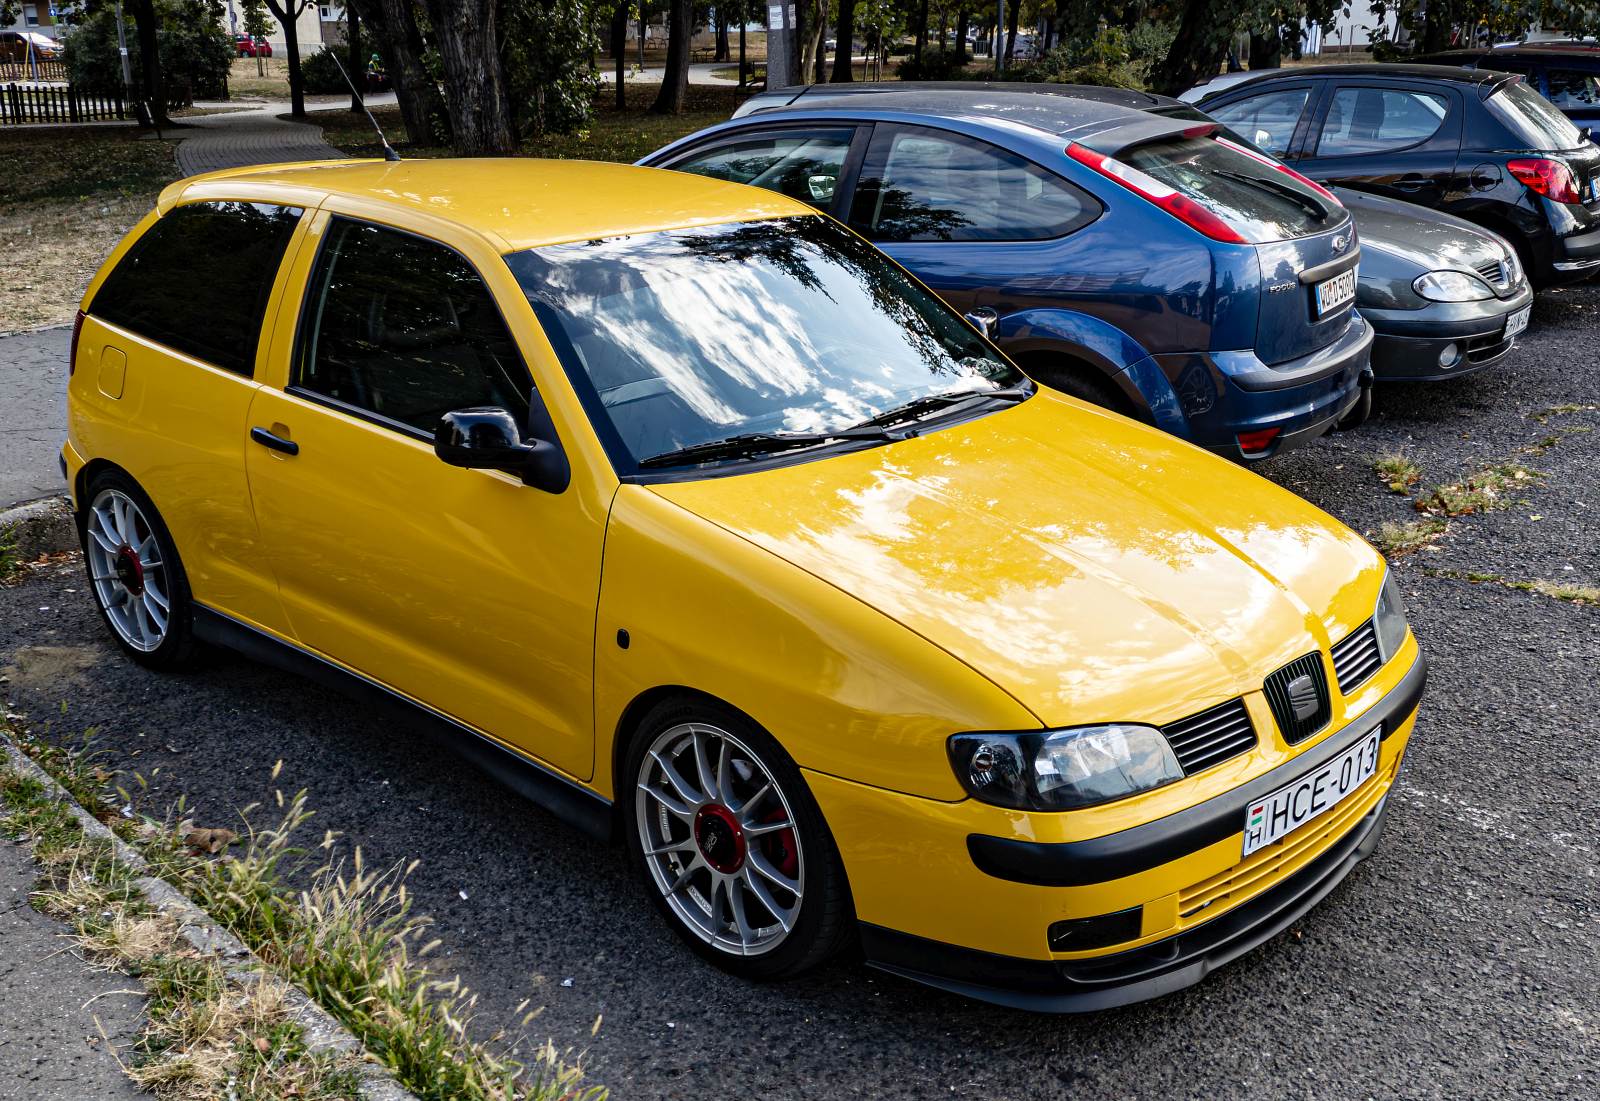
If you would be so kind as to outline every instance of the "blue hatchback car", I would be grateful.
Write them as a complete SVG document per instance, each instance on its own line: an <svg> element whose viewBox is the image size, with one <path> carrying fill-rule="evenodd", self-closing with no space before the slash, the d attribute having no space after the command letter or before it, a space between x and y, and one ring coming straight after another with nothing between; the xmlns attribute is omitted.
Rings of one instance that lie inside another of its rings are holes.
<svg viewBox="0 0 1600 1101"><path fill-rule="evenodd" d="M1371 329L1353 309L1359 249L1351 216L1329 193L1254 149L1236 141L1177 101L1116 89L1017 84L822 85L758 94L730 121L681 139L639 162L777 189L844 220L977 322L1036 380L1149 422L1218 453L1244 460L1261 459L1362 418L1369 407Z"/></svg>

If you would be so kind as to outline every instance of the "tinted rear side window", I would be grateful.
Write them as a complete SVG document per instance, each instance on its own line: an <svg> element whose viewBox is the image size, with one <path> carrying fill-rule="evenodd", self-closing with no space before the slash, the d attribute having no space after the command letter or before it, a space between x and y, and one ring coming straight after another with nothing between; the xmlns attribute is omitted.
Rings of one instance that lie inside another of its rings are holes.
<svg viewBox="0 0 1600 1101"><path fill-rule="evenodd" d="M1559 108L1565 109L1594 107L1600 104L1600 80L1594 71L1551 68L1546 71L1551 102Z"/></svg>
<svg viewBox="0 0 1600 1101"><path fill-rule="evenodd" d="M1505 86L1490 96L1486 103L1489 110L1511 133L1515 140L1530 150L1557 151L1573 149L1583 145L1584 141L1575 125L1557 108L1522 82Z"/></svg>
<svg viewBox="0 0 1600 1101"><path fill-rule="evenodd" d="M245 202L207 202L181 206L164 215L140 238L99 289L89 310L95 316L207 363L247 376L252 373L261 322L274 278L301 211L297 208Z"/></svg>
<svg viewBox="0 0 1600 1101"><path fill-rule="evenodd" d="M1117 155L1118 159L1212 211L1253 244L1305 236L1330 228L1339 221L1339 213L1326 199L1288 174L1208 137L1155 141Z"/></svg>

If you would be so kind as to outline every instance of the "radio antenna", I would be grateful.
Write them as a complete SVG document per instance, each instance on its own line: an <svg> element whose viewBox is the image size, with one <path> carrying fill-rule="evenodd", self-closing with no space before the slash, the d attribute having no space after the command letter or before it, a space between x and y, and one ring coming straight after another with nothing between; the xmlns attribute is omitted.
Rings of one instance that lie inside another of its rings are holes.
<svg viewBox="0 0 1600 1101"><path fill-rule="evenodd" d="M336 64L350 89L353 96L360 105L377 134L384 150L384 159L389 162L399 162L401 157L388 142L383 132L365 102L365 97L357 91L351 78L335 52L329 50L329 55Z"/></svg>

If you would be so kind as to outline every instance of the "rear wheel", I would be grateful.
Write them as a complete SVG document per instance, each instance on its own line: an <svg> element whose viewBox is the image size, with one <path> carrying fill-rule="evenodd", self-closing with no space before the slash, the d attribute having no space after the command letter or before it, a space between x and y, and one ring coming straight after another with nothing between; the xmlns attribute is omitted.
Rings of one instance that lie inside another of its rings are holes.
<svg viewBox="0 0 1600 1101"><path fill-rule="evenodd" d="M1033 379L1043 385L1126 416L1138 418L1138 414L1124 393L1098 370L1088 365L1057 360L1026 361L1024 369Z"/></svg>
<svg viewBox="0 0 1600 1101"><path fill-rule="evenodd" d="M190 663L196 650L192 632L192 608L187 581L169 532L147 496L132 479L116 471L105 471L93 477L86 490L88 504L80 519L80 535L89 582L98 610L120 648L136 661L154 668L173 669Z"/></svg>
<svg viewBox="0 0 1600 1101"><path fill-rule="evenodd" d="M843 868L828 829L797 768L774 739L736 712L705 703L672 700L651 710L631 743L625 773L634 789L620 796L628 820L628 846L654 902L681 936L701 955L734 974L757 980L785 979L818 965L839 950L853 927Z"/></svg>
<svg viewBox="0 0 1600 1101"><path fill-rule="evenodd" d="M1358 427L1367 421L1371 414L1373 406L1373 386L1368 386L1363 388L1357 402L1351 408L1338 422L1335 428L1339 431L1347 431Z"/></svg>

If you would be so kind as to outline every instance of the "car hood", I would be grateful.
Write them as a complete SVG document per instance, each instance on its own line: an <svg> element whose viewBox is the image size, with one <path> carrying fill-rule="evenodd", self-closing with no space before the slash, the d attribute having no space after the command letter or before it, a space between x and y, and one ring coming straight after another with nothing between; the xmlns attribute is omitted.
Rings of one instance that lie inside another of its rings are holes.
<svg viewBox="0 0 1600 1101"><path fill-rule="evenodd" d="M1410 265L1416 275L1435 270L1450 269L1473 271L1484 265L1504 258L1510 250L1497 235L1454 216L1416 205L1345 188L1335 188L1335 193L1352 214L1364 252L1383 252L1390 260Z"/></svg>
<svg viewBox="0 0 1600 1101"><path fill-rule="evenodd" d="M653 491L855 596L970 665L1052 726L1111 720L1168 722L1260 686L1266 673L1345 634L1370 616L1381 584L1383 561L1362 539L1310 504L1245 470L1147 427L1044 390L1018 406L902 442L748 474L653 484Z"/></svg>

